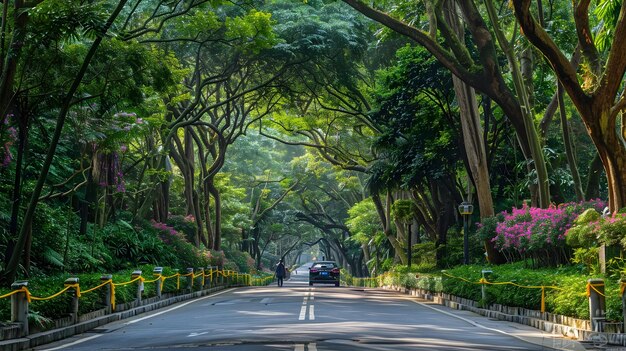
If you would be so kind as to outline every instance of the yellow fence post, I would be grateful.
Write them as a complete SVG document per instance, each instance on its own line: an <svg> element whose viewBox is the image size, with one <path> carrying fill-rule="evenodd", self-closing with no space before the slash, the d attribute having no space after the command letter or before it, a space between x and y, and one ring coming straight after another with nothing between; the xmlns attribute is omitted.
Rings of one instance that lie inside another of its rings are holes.
<svg viewBox="0 0 626 351"><path fill-rule="evenodd" d="M589 309L590 317L592 328L594 332L603 332L603 327L602 323L605 319L605 287L603 279L589 279L587 282L587 295L589 299Z"/></svg>
<svg viewBox="0 0 626 351"><path fill-rule="evenodd" d="M19 291L11 296L11 321L14 323L21 323L21 336L25 336L29 335L28 317L29 305L28 288L27 290L28 282L26 281L16 281L11 285L12 291Z"/></svg>
<svg viewBox="0 0 626 351"><path fill-rule="evenodd" d="M205 289L205 271L203 267L200 267L196 269L200 272L199 275L201 275L201 290L204 289Z"/></svg>
<svg viewBox="0 0 626 351"><path fill-rule="evenodd" d="M102 295L102 302L105 307L106 313L111 313L112 309L112 284L108 284L104 286L104 287ZM113 280L112 279L112 275L108 274L103 274L105 275L101 275L100 279L102 283Z"/></svg>
<svg viewBox="0 0 626 351"><path fill-rule="evenodd" d="M72 298L70 304L70 317L74 325L78 322L79 298L80 297L79 278L77 277L72 277L66 279L64 283L64 287L71 287L67 291Z"/></svg>
<svg viewBox="0 0 626 351"><path fill-rule="evenodd" d="M176 286L177 293L180 289L180 278L179 269L173 269L174 272L177 279Z"/></svg>
<svg viewBox="0 0 626 351"><path fill-rule="evenodd" d="M194 291L193 290L193 279L194 269L192 268L187 268L185 276L187 277L187 285L186 289L190 292Z"/></svg>
<svg viewBox="0 0 626 351"><path fill-rule="evenodd" d="M140 305L142 300L142 295L144 288L143 280L141 279L142 271L140 270L136 270L132 272L131 276L131 280L133 280L137 279L137 280L136 301L138 305Z"/></svg>
<svg viewBox="0 0 626 351"><path fill-rule="evenodd" d="M157 298L161 300L162 294L162 290L164 282L161 278L163 269L162 267L155 267L153 270L153 276L158 278L155 282L155 293Z"/></svg>

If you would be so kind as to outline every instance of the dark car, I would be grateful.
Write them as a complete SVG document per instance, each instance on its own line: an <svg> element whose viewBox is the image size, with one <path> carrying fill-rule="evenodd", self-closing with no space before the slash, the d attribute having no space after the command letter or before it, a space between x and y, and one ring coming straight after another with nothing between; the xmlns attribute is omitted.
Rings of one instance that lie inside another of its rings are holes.
<svg viewBox="0 0 626 351"><path fill-rule="evenodd" d="M336 286L340 286L340 270L338 266L335 262L331 261L320 261L314 263L309 269L309 285L311 286L315 283L333 284Z"/></svg>

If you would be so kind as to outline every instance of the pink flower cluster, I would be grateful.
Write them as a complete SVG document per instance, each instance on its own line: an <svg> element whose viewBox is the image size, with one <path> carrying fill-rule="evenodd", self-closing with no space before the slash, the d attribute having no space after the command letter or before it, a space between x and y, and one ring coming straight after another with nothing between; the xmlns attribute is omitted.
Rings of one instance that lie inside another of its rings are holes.
<svg viewBox="0 0 626 351"><path fill-rule="evenodd" d="M567 231L572 225L574 220L587 208L594 208L600 211L606 205L600 199L587 202L579 203L567 203L557 206L553 205L546 209L530 207L525 203L520 209L515 208L509 213L503 212L504 220L497 224L493 241L499 250L512 250L520 253L533 252L550 247L561 247L565 245L565 236Z"/></svg>
<svg viewBox="0 0 626 351"><path fill-rule="evenodd" d="M171 244L173 239L180 240L185 240L184 236L180 233L174 228L164 223L157 222L153 219L151 221L152 227L159 230L159 237L163 242L167 244Z"/></svg>

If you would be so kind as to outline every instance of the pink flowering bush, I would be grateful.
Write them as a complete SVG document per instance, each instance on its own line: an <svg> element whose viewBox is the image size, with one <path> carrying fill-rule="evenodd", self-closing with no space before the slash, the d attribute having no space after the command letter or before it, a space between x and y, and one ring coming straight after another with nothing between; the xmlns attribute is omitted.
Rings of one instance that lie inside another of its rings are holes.
<svg viewBox="0 0 626 351"><path fill-rule="evenodd" d="M153 220L151 222L152 227L157 230L160 240L172 249L177 257L179 264L184 267L207 267L212 259L211 253L205 249L197 248L189 242L184 234L168 224L157 222Z"/></svg>
<svg viewBox="0 0 626 351"><path fill-rule="evenodd" d="M167 224L172 227L178 231L183 233L187 241L192 242L195 240L196 234L198 228L197 224L193 215L181 216L183 215L170 215L167 220Z"/></svg>
<svg viewBox="0 0 626 351"><path fill-rule="evenodd" d="M520 208L515 208L508 212L504 212L496 217L497 223L486 221L484 225L478 227L482 237L490 237L487 231L491 231L491 239L497 249L504 253L509 262L527 258L533 259L540 265L556 265L570 262L565 245L566 233L576 219L585 209L592 208L600 211L607 205L599 200L578 203L565 203L557 206L553 205L546 209L530 207L525 204Z"/></svg>
<svg viewBox="0 0 626 351"><path fill-rule="evenodd" d="M225 255L224 251L222 251L210 250L211 256L211 258L209 262L209 265L214 266L223 267L226 261Z"/></svg>

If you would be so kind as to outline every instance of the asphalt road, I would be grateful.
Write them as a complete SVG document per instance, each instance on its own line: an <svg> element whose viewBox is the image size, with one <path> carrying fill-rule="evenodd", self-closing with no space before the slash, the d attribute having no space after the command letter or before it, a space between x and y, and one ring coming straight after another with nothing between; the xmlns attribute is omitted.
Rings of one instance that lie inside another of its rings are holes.
<svg viewBox="0 0 626 351"><path fill-rule="evenodd" d="M515 330L501 322L485 320L482 325L468 315L461 315L408 298L389 291L318 285L309 288L307 267L300 267L281 288L274 286L231 289L206 297L174 305L164 309L107 325L90 332L59 342L40 347L35 350L174 350L191 348L195 350L266 351L287 350L294 351L395 350L550 350L555 343L553 339L528 330L535 343L529 343L507 331Z"/></svg>

